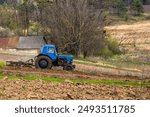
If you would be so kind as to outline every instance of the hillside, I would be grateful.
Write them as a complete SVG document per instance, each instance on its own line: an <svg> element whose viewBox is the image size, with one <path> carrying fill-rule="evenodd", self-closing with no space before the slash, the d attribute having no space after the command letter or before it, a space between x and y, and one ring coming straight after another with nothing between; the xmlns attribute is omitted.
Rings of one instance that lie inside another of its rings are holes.
<svg viewBox="0 0 150 117"><path fill-rule="evenodd" d="M133 23L134 24L119 25L106 27L107 32L110 33L113 38L119 42L121 48L126 52L137 58L141 60L138 61L149 62L150 62L149 51L150 53L150 21L139 21L141 22ZM145 57L145 58L142 57L146 56Z"/></svg>

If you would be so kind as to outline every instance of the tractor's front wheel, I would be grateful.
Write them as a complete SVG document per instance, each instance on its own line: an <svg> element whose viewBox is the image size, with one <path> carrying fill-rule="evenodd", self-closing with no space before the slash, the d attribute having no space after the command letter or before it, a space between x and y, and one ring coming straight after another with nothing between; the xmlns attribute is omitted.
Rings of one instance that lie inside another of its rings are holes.
<svg viewBox="0 0 150 117"><path fill-rule="evenodd" d="M52 67L52 61L49 57L45 56L40 56L36 58L35 63L36 68L45 69L51 69Z"/></svg>
<svg viewBox="0 0 150 117"><path fill-rule="evenodd" d="M67 65L63 67L63 70L70 71L74 70L74 66L72 65Z"/></svg>

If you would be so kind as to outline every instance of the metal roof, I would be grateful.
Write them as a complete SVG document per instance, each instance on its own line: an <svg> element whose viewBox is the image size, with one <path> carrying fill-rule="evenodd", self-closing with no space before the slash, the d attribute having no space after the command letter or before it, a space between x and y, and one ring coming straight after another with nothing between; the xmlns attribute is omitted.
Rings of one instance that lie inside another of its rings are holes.
<svg viewBox="0 0 150 117"><path fill-rule="evenodd" d="M37 49L42 48L40 47L44 44L46 44L46 42L43 37L44 36L29 36L25 37L20 37L19 40L18 44L16 48L19 49Z"/></svg>

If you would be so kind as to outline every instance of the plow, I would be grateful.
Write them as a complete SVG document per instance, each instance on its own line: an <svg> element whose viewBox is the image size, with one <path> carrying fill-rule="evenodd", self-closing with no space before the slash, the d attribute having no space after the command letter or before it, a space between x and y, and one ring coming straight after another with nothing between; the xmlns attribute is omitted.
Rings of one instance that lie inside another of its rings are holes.
<svg viewBox="0 0 150 117"><path fill-rule="evenodd" d="M24 62L22 61L6 61L6 65L9 66L13 66L16 67L14 66L23 67L34 67L35 65L34 64L34 60L32 59L30 59Z"/></svg>

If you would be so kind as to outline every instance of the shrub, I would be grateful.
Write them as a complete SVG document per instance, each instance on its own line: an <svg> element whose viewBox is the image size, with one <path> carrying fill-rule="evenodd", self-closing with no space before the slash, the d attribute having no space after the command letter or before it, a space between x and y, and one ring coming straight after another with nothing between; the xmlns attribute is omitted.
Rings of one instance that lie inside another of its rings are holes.
<svg viewBox="0 0 150 117"><path fill-rule="evenodd" d="M5 29L0 27L0 37L2 37L13 36L14 35L9 29Z"/></svg>
<svg viewBox="0 0 150 117"><path fill-rule="evenodd" d="M128 17L127 16L127 10L128 12L125 2L122 0L117 0L116 2L116 6L119 17L120 16L124 18Z"/></svg>
<svg viewBox="0 0 150 117"><path fill-rule="evenodd" d="M109 47L106 47L102 49L99 54L100 56L107 59L108 58L112 57L113 56L113 52L112 51L107 48Z"/></svg>
<svg viewBox="0 0 150 117"><path fill-rule="evenodd" d="M107 41L107 45L109 50L112 51L113 54L120 54L121 53L118 42L112 39L108 40Z"/></svg>
<svg viewBox="0 0 150 117"><path fill-rule="evenodd" d="M143 12L143 10L142 1L140 0L133 0L131 3L130 10L132 14L136 16L140 16Z"/></svg>
<svg viewBox="0 0 150 117"><path fill-rule="evenodd" d="M108 34L106 34L105 39L105 47L100 51L98 55L103 56L101 57L108 58L114 56L112 55L117 55L121 54L121 53L118 42L114 39Z"/></svg>

